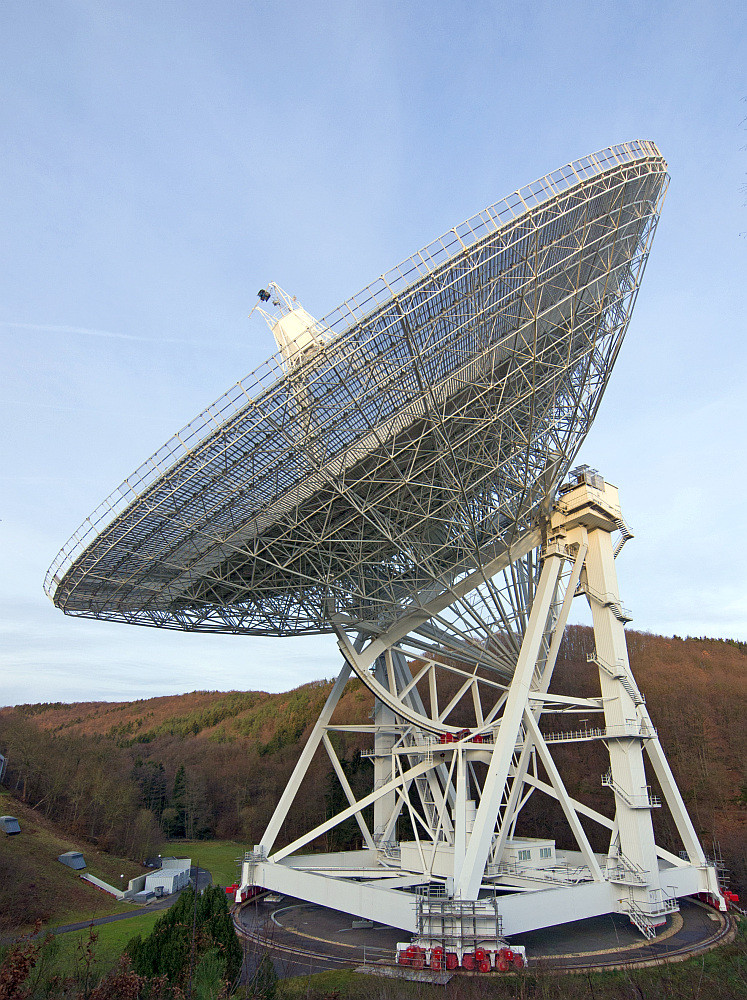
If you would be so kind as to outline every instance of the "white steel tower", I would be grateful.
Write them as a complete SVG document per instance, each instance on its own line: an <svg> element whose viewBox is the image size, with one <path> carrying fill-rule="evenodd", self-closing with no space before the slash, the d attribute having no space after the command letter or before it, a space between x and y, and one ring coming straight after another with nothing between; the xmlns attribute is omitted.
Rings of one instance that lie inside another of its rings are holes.
<svg viewBox="0 0 747 1000"><path fill-rule="evenodd" d="M478 901L477 913L487 939L497 911L505 935L610 912L625 912L645 936L652 936L682 896L704 891L721 900L715 872L707 863L629 665L623 624L630 619L619 598L614 559L630 535L620 510L617 489L593 471L581 467L564 487L544 529L544 544L533 557L539 568L520 650L510 680L490 679L477 664L489 642L457 662L452 651L414 657L402 633L405 624L427 634L426 622L442 624L442 599L419 607L415 617L366 643L352 643L339 626L337 635L346 662L262 840L244 864L244 886L259 885L438 938L446 899L455 902L448 912L460 914L459 903ZM277 835L318 747L323 745L348 797L350 807L280 850L274 850ZM549 694L555 663L573 597L584 597L592 610L596 649L588 664L599 676L600 696L592 698ZM582 804L569 793L551 753L554 744L583 746L592 741L602 742L609 752L609 771L597 778L614 792L615 813L608 817ZM557 853L554 842L516 837L521 807L538 791L560 803L577 849ZM333 747L329 734L354 729L373 736L374 783L370 794L356 802ZM354 673L378 695L372 725L351 727L333 721L335 707L349 677ZM663 804L651 791L643 764L647 756L684 846L685 860L655 845L651 813ZM336 825L355 816L367 849L338 855L297 855ZM608 850L595 854L581 822L582 816L608 831ZM470 700L475 726L455 731L448 721L464 698ZM441 673L456 674L462 682L447 706L438 702ZM401 844L394 839L397 820L403 812L410 817L414 838ZM529 581L525 560L514 568L519 593ZM417 886L433 889L424 902L411 892ZM599 717L594 724L567 723L580 715ZM543 714L565 724L539 726ZM363 814L373 804L373 827L369 828ZM418 690L427 688L427 709ZM496 648L507 637L495 632ZM474 922L475 907L464 910Z"/></svg>

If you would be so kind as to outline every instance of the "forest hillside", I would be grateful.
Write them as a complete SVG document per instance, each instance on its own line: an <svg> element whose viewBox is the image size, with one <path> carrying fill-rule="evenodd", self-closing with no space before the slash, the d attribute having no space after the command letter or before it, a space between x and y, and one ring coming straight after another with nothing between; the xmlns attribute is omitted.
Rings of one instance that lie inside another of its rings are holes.
<svg viewBox="0 0 747 1000"><path fill-rule="evenodd" d="M201 692L129 702L20 705L0 710L0 751L9 757L3 789L62 829L99 849L139 860L165 838L229 838L251 845L257 842L330 690L332 681L319 680L281 694L261 692ZM737 891L747 891L747 725L747 645L725 640L664 637L629 630L627 634L632 667L700 837L709 855L718 844ZM316 756L305 786L281 831L286 843L342 807L341 792L324 751ZM600 776L606 769L603 746L587 742L583 747L557 746L552 750L571 794L607 814L612 808L611 792L601 786ZM599 694L597 670L586 658L594 650L591 630L580 625L567 628L551 689L561 693ZM545 797L534 795L522 815L523 833L554 837L562 847L568 835L561 812ZM334 735L335 748L355 792L370 789L370 764L359 756L371 736L347 733ZM357 679L349 682L335 718L346 723L367 723L374 703L368 690ZM328 835L320 847L355 845L360 836L354 821ZM653 813L663 847L681 849L663 808ZM556 718L542 721L545 729L570 728L572 723ZM595 847L603 849L597 830L587 828Z"/></svg>

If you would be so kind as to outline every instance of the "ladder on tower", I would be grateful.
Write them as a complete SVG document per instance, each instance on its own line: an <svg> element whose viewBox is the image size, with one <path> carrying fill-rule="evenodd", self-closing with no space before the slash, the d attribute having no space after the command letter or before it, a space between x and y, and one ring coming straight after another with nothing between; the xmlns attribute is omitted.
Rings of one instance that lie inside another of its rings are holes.
<svg viewBox="0 0 747 1000"><path fill-rule="evenodd" d="M585 592L590 597L597 601L603 607L609 607L616 619L624 625L633 620L632 613L622 605L619 599L616 595L609 593L601 593L590 586L588 582L580 585L581 592Z"/></svg>
<svg viewBox="0 0 747 1000"><path fill-rule="evenodd" d="M627 541L634 537L634 535L621 515L615 519L615 525L620 533L620 537L615 546L613 552L614 559L618 556Z"/></svg>

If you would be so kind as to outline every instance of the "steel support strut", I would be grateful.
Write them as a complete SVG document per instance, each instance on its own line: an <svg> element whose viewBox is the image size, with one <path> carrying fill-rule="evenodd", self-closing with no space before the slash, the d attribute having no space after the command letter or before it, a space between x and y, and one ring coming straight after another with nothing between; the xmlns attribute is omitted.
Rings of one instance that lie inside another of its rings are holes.
<svg viewBox="0 0 747 1000"><path fill-rule="evenodd" d="M511 609L503 605L495 579L483 571L472 576L482 591L468 591L464 579L452 585L454 605L420 594L410 617L412 632L405 636L402 623L361 634L352 642L338 621L336 630L345 663L249 867L261 883L283 892L298 878L298 896L363 916L379 911L378 919L413 929L406 890L430 884L457 907L481 906L485 890L502 890L498 906L506 934L562 922L571 911L575 918L623 911L648 938L676 907L676 897L699 891L718 897L717 873L707 863L630 668L614 560L613 533L623 531L616 489L598 476L583 475L565 489L543 528L543 548L513 561L492 563L512 587ZM347 807L267 858L317 748L325 747L347 798ZM589 658L598 672L601 698L551 694L551 681L573 598L581 592L590 602L595 649ZM577 848L573 862L517 864L517 825L523 807L533 793L547 794L560 804ZM600 779L615 796L611 819L570 796L552 754L553 743L582 743L591 740L603 743L609 751L609 772ZM327 732L337 729L372 735L373 790L356 801ZM660 804L647 785L643 754L647 754L689 858L685 861L655 845L651 811ZM340 726L331 719L352 672L375 694L371 725ZM357 820L366 849L341 855L290 857L351 817ZM570 718L591 712L603 720L589 728L539 726L542 717ZM606 857L594 852L581 818L602 826L609 845ZM413 840L397 842L398 817L407 819ZM454 723L454 712L474 718L471 729ZM476 610L495 608L494 619L481 619ZM371 806L373 827L363 817ZM421 918L431 904L420 902Z"/></svg>
<svg viewBox="0 0 747 1000"><path fill-rule="evenodd" d="M499 810L517 743L519 732L551 606L554 597L563 559L558 552L545 560L533 604L527 629L496 738L496 742L459 879L455 884L455 894L462 899L477 899L482 881Z"/></svg>

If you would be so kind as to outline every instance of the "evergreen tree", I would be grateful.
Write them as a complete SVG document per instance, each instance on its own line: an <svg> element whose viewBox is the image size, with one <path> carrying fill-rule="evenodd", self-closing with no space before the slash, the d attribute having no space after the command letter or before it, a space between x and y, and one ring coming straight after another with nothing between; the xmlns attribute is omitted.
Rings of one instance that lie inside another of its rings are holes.
<svg viewBox="0 0 747 1000"><path fill-rule="evenodd" d="M131 775L140 790L143 806L152 811L155 816L160 819L165 806L167 795L167 785L165 771L163 764L154 760L144 761L139 757L135 763Z"/></svg>
<svg viewBox="0 0 747 1000"><path fill-rule="evenodd" d="M213 950L222 965L222 976L231 984L236 978L241 968L242 950L233 928L226 895L220 887L210 886L195 898L194 890L190 888L184 891L177 902L157 921L151 933L143 939L139 935L128 942L127 950L136 974L150 978L165 976L171 984L183 985L188 979L191 967L194 975L204 957ZM211 959L206 964L201 975L207 985L217 968L216 962Z"/></svg>
<svg viewBox="0 0 747 1000"><path fill-rule="evenodd" d="M196 968L192 983L192 996L197 1000L219 1000L220 996L225 996L225 980L226 964L225 960L220 954L217 948L213 948L202 956Z"/></svg>
<svg viewBox="0 0 747 1000"><path fill-rule="evenodd" d="M187 782L186 772L184 765L180 765L176 773L174 783L171 801L171 807L175 813L172 825L172 829L169 832L170 836L181 837L185 836L185 825Z"/></svg>

